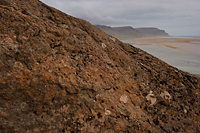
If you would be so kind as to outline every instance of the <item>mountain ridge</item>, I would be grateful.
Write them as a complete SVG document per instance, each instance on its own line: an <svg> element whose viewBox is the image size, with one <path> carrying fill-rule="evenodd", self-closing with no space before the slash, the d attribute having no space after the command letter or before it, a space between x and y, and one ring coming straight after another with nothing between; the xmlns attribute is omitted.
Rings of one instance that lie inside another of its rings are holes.
<svg viewBox="0 0 200 133"><path fill-rule="evenodd" d="M134 28L130 26L114 27L107 26L103 25L94 25L98 28L102 30L108 34L112 36L119 37L117 38L124 37L130 38L139 37L169 37L169 34L167 33L163 30L161 30L157 28L152 27L148 27Z"/></svg>

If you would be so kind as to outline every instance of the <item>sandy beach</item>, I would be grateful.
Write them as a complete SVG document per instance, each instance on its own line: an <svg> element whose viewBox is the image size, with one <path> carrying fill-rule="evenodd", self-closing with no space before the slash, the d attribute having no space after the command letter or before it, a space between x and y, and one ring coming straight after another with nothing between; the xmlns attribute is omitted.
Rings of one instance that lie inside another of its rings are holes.
<svg viewBox="0 0 200 133"><path fill-rule="evenodd" d="M170 37L162 38L158 37L156 38L139 38L119 39L122 41L126 43L129 43L136 47L140 48L145 51L157 57L171 65L180 69L187 72L194 74L200 74L200 38L176 38Z"/></svg>

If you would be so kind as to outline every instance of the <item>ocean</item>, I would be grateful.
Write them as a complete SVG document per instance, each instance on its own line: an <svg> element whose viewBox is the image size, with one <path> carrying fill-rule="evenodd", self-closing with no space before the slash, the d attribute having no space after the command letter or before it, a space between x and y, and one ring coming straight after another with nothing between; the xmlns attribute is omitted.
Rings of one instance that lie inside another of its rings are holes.
<svg viewBox="0 0 200 133"><path fill-rule="evenodd" d="M170 37L179 38L200 38L200 36L172 36Z"/></svg>

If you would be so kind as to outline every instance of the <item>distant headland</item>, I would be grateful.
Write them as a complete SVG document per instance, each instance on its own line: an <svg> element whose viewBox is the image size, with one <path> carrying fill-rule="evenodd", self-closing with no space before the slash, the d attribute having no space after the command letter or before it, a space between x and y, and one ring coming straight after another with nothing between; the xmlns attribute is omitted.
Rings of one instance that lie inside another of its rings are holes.
<svg viewBox="0 0 200 133"><path fill-rule="evenodd" d="M128 38L147 37L169 37L169 34L167 33L163 30L161 30L157 28L152 27L138 28L134 28L130 26L118 27L113 27L102 25L94 25L101 30L102 30L108 34L115 37L119 38L123 37Z"/></svg>

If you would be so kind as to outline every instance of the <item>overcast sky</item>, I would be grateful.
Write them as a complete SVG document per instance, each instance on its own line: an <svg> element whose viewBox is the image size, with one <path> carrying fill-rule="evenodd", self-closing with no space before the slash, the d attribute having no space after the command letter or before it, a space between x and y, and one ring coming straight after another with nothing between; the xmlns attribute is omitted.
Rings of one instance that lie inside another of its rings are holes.
<svg viewBox="0 0 200 133"><path fill-rule="evenodd" d="M132 26L133 28L144 27L156 27L164 30L171 35L178 36L200 36L200 0L41 0L41 1L66 13L75 17L81 18L88 21L93 24L96 25L96 24L112 26Z"/></svg>

